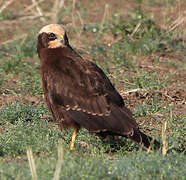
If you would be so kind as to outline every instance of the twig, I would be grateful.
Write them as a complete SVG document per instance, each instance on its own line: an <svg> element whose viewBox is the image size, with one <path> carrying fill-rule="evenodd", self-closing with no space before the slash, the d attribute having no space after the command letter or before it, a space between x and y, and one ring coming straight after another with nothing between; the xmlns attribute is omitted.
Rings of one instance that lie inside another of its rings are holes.
<svg viewBox="0 0 186 180"><path fill-rule="evenodd" d="M75 30L79 37L81 36L82 30L84 28L81 28L80 32L78 32L74 19L74 14L72 14L72 21L73 25L75 28ZM80 11L76 11L77 16L78 15L81 25L81 27L84 27L84 23L79 12Z"/></svg>
<svg viewBox="0 0 186 180"><path fill-rule="evenodd" d="M77 14L80 20L81 26L84 27L84 23L80 13L78 12L80 11L76 11Z"/></svg>
<svg viewBox="0 0 186 180"><path fill-rule="evenodd" d="M62 139L59 139L58 142L58 161L56 167L55 173L53 179L54 180L59 180L60 178L60 174L63 161L63 150L62 143Z"/></svg>
<svg viewBox="0 0 186 180"><path fill-rule="evenodd" d="M134 37L133 36L137 31L141 25L141 20L136 26L132 33L131 33L130 37Z"/></svg>
<svg viewBox="0 0 186 180"><path fill-rule="evenodd" d="M3 23L4 25L8 25L9 26L15 24L17 25L19 23L24 23L21 21L28 20L32 20L37 18L41 18L44 16L33 15L31 16L26 16L18 18L14 20L9 21L11 20L4 20ZM46 13L44 17L51 17L51 13ZM0 26L0 29L4 28Z"/></svg>
<svg viewBox="0 0 186 180"><path fill-rule="evenodd" d="M38 2L34 1L36 2L26 8L23 12L24 13L32 9L39 4L44 1L46 0L41 0L37 1Z"/></svg>
<svg viewBox="0 0 186 180"><path fill-rule="evenodd" d="M81 32L82 31L78 32L78 29L76 25L74 15L75 17L75 10L76 4L76 0L73 0L72 9L72 22L74 29L79 37L80 37L81 33ZM78 14L76 11L77 15L79 15L81 14ZM80 18L81 18L81 17L80 16ZM81 22L81 19L80 20Z"/></svg>
<svg viewBox="0 0 186 180"><path fill-rule="evenodd" d="M39 15L35 15L33 16L25 16L18 19L16 19L20 21L27 20L32 20L36 18L42 18L44 17ZM46 18L48 16L46 15L45 15ZM50 15L51 14L48 15L49 17Z"/></svg>
<svg viewBox="0 0 186 180"><path fill-rule="evenodd" d="M108 10L109 6L108 4L105 4L105 8L102 20L100 27L100 31L99 32L101 33L103 29L103 26L105 22L106 18L108 14Z"/></svg>
<svg viewBox="0 0 186 180"><path fill-rule="evenodd" d="M32 3L37 5L35 5L36 7L36 9L39 15L42 16L43 16L43 13L41 11L41 9L40 9L38 4L36 4L36 0L32 0ZM44 21L46 20L42 17L41 20Z"/></svg>
<svg viewBox="0 0 186 180"><path fill-rule="evenodd" d="M73 0L72 9L73 14L74 13L76 4L76 0Z"/></svg>
<svg viewBox="0 0 186 180"><path fill-rule="evenodd" d="M179 17L181 17L181 5L180 0L178 0L178 5L179 13Z"/></svg>
<svg viewBox="0 0 186 180"><path fill-rule="evenodd" d="M62 9L60 8L64 7L64 1L66 0L61 0L59 3L59 8Z"/></svg>
<svg viewBox="0 0 186 180"><path fill-rule="evenodd" d="M35 165L34 160L33 153L30 147L29 149L28 147L27 151L27 155L28 159L31 172L32 176L32 180L37 180L36 166Z"/></svg>
<svg viewBox="0 0 186 180"><path fill-rule="evenodd" d="M0 13L2 13L4 9L5 9L15 0L10 0L6 2L4 3L6 4L2 5L2 7L0 9Z"/></svg>
<svg viewBox="0 0 186 180"><path fill-rule="evenodd" d="M58 14L60 10L64 5L64 0L55 0L54 4L53 5L52 12L51 16L52 14L52 21L55 23L57 23L58 19Z"/></svg>
<svg viewBox="0 0 186 180"><path fill-rule="evenodd" d="M178 17L170 26L169 30L167 32L168 34L171 30L172 31L178 27L180 25L186 22L186 17Z"/></svg>
<svg viewBox="0 0 186 180"><path fill-rule="evenodd" d="M109 77L111 77L117 80L118 82L125 83L132 85L132 83L128 82L127 81L118 79L119 76L117 76L117 77L112 74L109 74Z"/></svg>
<svg viewBox="0 0 186 180"><path fill-rule="evenodd" d="M141 91L145 91L145 89L135 88L137 89L133 89L126 91L122 91L122 94L128 94L134 92Z"/></svg>

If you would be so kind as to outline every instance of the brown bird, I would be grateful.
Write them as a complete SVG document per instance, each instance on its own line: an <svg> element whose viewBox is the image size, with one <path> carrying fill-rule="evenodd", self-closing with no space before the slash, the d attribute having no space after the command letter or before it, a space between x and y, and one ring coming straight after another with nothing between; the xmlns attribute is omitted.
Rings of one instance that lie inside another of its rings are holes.
<svg viewBox="0 0 186 180"><path fill-rule="evenodd" d="M55 121L57 122L61 129L70 128L74 128L70 149L73 150L76 137L79 129L83 127L90 131L103 135L105 134L122 136L130 139L146 148L149 148L152 140L152 138L141 132L138 125L133 117L132 113L129 109L125 107L124 101L118 92L104 73L97 65L90 61L83 59L78 53L74 51L70 45L65 31L62 25L56 24L51 24L43 27L40 31L38 37L37 51L41 61L41 68L42 82L45 100L52 114ZM158 141L154 141L154 144L159 145Z"/></svg>

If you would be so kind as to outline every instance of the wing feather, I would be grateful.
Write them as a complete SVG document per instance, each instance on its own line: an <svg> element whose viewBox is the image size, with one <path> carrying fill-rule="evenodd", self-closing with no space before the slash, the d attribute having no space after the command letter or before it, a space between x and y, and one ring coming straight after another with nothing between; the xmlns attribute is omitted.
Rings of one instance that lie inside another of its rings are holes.
<svg viewBox="0 0 186 180"><path fill-rule="evenodd" d="M45 75L47 83L47 89L50 89L50 97L52 98L52 102L58 104L62 106L67 110L71 109L74 110L86 112L93 115L108 115L110 111L110 103L118 103L118 105L124 104L122 98L112 85L111 83L101 69L92 62L83 60L77 53L74 57L70 57L64 56L62 60L60 58L57 63L48 66L48 71L46 71L47 75ZM112 99L117 99L116 102L112 102ZM115 97L111 97L113 93Z"/></svg>
<svg viewBox="0 0 186 180"><path fill-rule="evenodd" d="M125 135L132 134L138 127L135 121L132 117L132 113L124 106L124 102L122 98L116 90L102 70L92 62L84 60L76 53L70 48L65 49L52 49L51 51L48 49L44 52L40 54L42 61L42 75L43 85L45 96L49 102L46 102L50 108L55 116L58 116L59 111L59 117L56 117L60 121L60 112L65 113L69 117L76 123L86 128L91 131L97 132L104 131L108 131L118 133Z"/></svg>

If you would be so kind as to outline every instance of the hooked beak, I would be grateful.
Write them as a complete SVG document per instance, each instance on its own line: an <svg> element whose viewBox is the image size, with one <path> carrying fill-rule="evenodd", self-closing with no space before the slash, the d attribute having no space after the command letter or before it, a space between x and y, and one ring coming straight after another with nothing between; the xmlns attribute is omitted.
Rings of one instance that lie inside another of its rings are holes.
<svg viewBox="0 0 186 180"><path fill-rule="evenodd" d="M61 35L58 37L58 41L62 42L64 45L65 42L64 37L65 36Z"/></svg>

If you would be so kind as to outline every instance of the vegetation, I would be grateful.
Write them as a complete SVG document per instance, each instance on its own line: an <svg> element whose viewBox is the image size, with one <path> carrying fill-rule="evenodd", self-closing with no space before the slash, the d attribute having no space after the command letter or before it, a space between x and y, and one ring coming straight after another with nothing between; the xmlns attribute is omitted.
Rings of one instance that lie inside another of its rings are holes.
<svg viewBox="0 0 186 180"><path fill-rule="evenodd" d="M155 0L157 1L136 0L126 3L111 1L106 5L97 0L91 4L86 1L65 1L65 4L48 0L34 6L30 0L26 0L24 5L19 2L10 1L9 5L5 1L0 4L0 20L2 25L0 29L1 34L0 41L0 157L0 179L31 179L34 175L31 166L35 167L38 179L52 179L56 174L57 170L61 170L59 179L173 179L185 180L186 176L185 138L186 120L185 106L186 102L186 54L184 12L185 2L172 0L166 1ZM65 24L69 35L71 45L85 58L91 59L101 67L109 77L123 97L127 106L132 110L137 121L140 125L141 130L161 142L162 148L157 151L153 150L146 152L129 140L121 137L103 140L83 128L80 132L75 145L77 149L73 152L69 152L69 145L71 140L72 130L61 131L56 124L52 121L52 117L45 104L43 99L40 72L40 62L36 52L37 33L43 25L55 22ZM28 159L34 157L35 164L30 163ZM174 6L175 11L171 12ZM59 159L63 161L58 163Z"/></svg>

